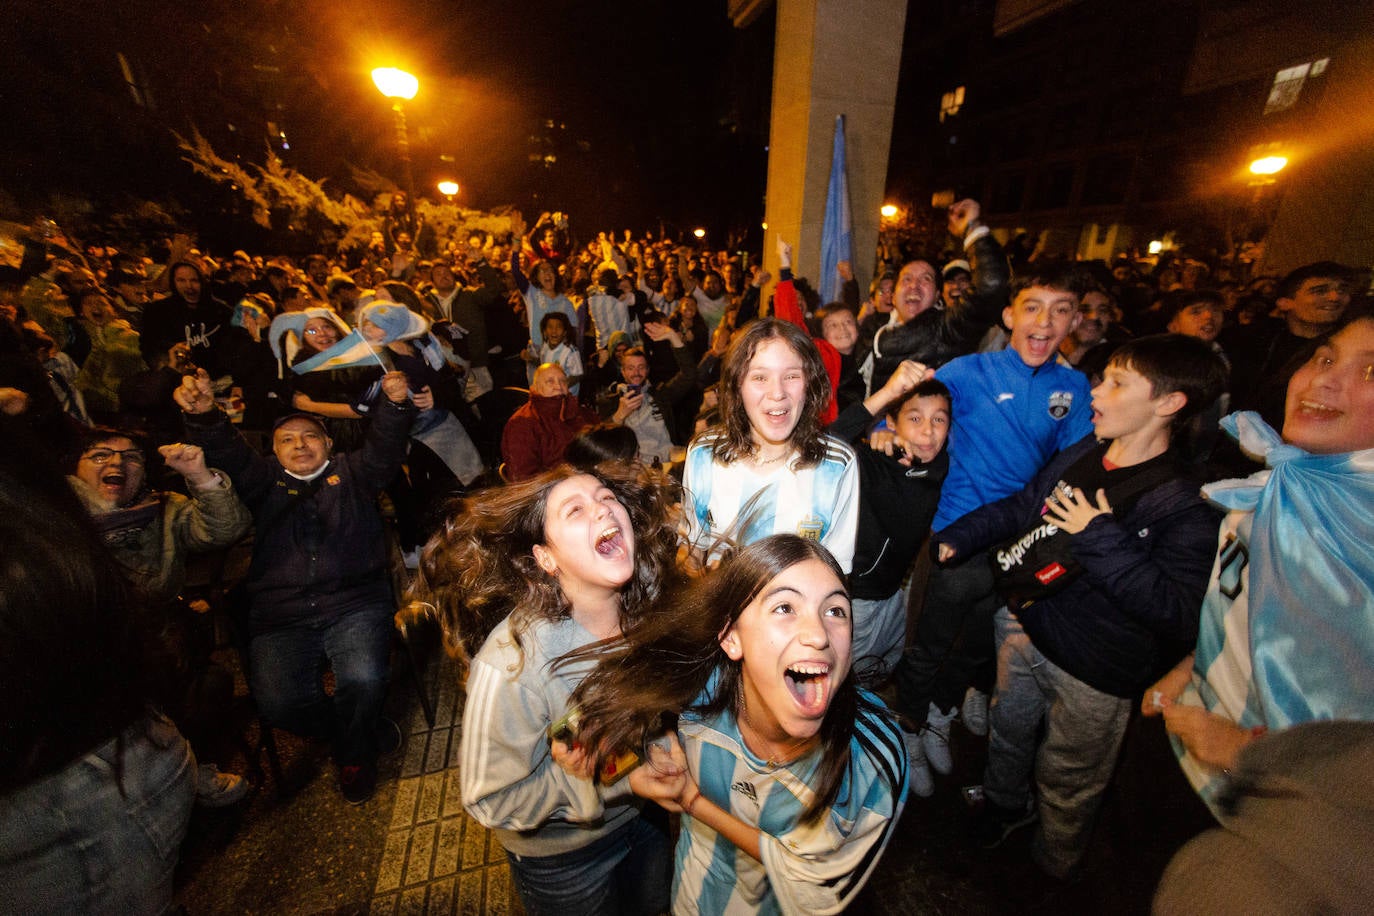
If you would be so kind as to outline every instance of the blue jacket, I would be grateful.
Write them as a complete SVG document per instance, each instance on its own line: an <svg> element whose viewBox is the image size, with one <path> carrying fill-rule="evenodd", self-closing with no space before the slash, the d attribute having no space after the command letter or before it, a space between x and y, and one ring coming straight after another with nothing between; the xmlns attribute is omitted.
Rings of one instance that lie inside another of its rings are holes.
<svg viewBox="0 0 1374 916"><path fill-rule="evenodd" d="M1020 607L1015 613L1037 649L1066 672L1094 688L1114 696L1133 698L1188 652L1196 642L1201 604L1212 566L1220 515L1201 498L1198 481L1181 475L1142 494L1124 518L1099 516L1071 540L1072 553L1084 572L1060 593ZM1031 527L1039 519L1044 501L1069 467L1097 444L1091 435L1057 455L1023 490L969 514L939 533L937 541L954 547L958 558L987 563L983 550Z"/></svg>
<svg viewBox="0 0 1374 916"><path fill-rule="evenodd" d="M254 517L255 538L252 562L244 583L249 597L250 629L254 634L292 626L322 626L355 609L392 605L383 523L377 505L378 494L400 471L415 410L409 401L399 406L383 396L375 408L364 444L354 451L332 456L322 474L309 484L288 475L275 459L263 457L253 450L220 411L186 417L187 436L205 449L207 462L225 472Z"/></svg>
<svg viewBox="0 0 1374 916"><path fill-rule="evenodd" d="M949 439L950 469L933 524L937 532L970 511L1021 490L1054 455L1091 433L1090 386L1086 376L1054 360L1035 369L1025 364L1016 350L1008 349L957 358L939 369L936 377L950 388L952 398L953 422Z"/></svg>

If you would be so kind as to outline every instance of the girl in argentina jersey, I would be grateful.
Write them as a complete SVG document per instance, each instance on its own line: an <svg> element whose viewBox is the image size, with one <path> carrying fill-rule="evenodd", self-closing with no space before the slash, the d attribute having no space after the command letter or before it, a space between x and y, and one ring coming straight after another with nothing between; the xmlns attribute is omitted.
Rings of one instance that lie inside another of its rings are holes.
<svg viewBox="0 0 1374 916"><path fill-rule="evenodd" d="M850 673L851 607L839 566L829 552L814 541L787 534L770 536L738 551L616 647L588 650L601 662L575 693L585 716L581 740L606 760L618 749L633 748L649 759L627 777L634 792L684 816L675 856L674 913L839 913L854 900L885 848L906 796L906 764L900 733L877 698L858 687ZM676 730L663 727L680 710Z"/></svg>
<svg viewBox="0 0 1374 916"><path fill-rule="evenodd" d="M776 533L792 533L824 544L847 574L852 566L859 511L857 461L849 445L824 434L820 417L831 396L828 377L816 346L804 332L789 322L768 318L750 322L725 355L719 388L721 423L698 436L688 448L683 475L685 539L692 565L708 566L717 561L725 538L742 545Z"/></svg>

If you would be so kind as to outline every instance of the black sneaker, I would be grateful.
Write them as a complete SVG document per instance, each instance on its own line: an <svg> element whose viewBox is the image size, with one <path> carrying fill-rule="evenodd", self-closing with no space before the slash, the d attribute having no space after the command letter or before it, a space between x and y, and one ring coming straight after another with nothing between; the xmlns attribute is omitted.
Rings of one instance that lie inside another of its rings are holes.
<svg viewBox="0 0 1374 916"><path fill-rule="evenodd" d="M1004 807L990 802L985 802L984 806L974 822L973 831L975 841L981 849L990 850L997 848L1016 830L1034 823L1039 818L1032 799L1025 808L1020 809Z"/></svg>
<svg viewBox="0 0 1374 916"><path fill-rule="evenodd" d="M395 753L399 750L403 742L403 734L398 724L387 716L381 716L376 731L379 756L385 757Z"/></svg>
<svg viewBox="0 0 1374 916"><path fill-rule="evenodd" d="M376 765L366 765L352 765L341 767L339 775L339 787L342 795L350 804L361 805L371 798L375 792L377 777Z"/></svg>

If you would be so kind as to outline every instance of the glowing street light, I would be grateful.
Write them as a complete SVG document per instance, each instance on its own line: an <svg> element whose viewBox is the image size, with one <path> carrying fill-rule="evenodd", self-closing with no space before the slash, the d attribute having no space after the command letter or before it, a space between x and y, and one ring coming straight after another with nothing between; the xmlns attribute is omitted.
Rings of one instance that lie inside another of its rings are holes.
<svg viewBox="0 0 1374 916"><path fill-rule="evenodd" d="M453 197L459 193L460 187L457 182L450 180L443 180L437 183L437 190L442 194L452 203Z"/></svg>
<svg viewBox="0 0 1374 916"><path fill-rule="evenodd" d="M699 240L704 238L706 234L706 229L699 227L693 230L693 236Z"/></svg>
<svg viewBox="0 0 1374 916"><path fill-rule="evenodd" d="M397 68L385 67L374 69L371 73L374 83L385 97L407 101L412 100L418 92L418 79L413 75Z"/></svg>
<svg viewBox="0 0 1374 916"><path fill-rule="evenodd" d="M414 188L404 103L414 98L418 91L418 79L413 75L397 68L384 67L374 69L371 73L374 82L378 89L384 96L393 100L392 110L395 114L398 149L402 163L407 195L407 207L414 208Z"/></svg>
<svg viewBox="0 0 1374 916"><path fill-rule="evenodd" d="M899 211L897 206L893 204L885 204L880 209L880 213L883 218L891 220L896 217Z"/></svg>
<svg viewBox="0 0 1374 916"><path fill-rule="evenodd" d="M1288 161L1286 157L1278 155L1270 155L1255 159L1249 164L1249 171L1253 174L1259 176L1271 176L1277 174L1287 165Z"/></svg>

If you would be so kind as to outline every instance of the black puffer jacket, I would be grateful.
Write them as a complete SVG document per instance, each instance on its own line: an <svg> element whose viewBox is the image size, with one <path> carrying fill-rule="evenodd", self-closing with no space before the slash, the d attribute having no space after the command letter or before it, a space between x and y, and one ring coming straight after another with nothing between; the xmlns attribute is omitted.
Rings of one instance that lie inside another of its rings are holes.
<svg viewBox="0 0 1374 916"><path fill-rule="evenodd" d="M1035 647L1059 667L1089 686L1117 697L1133 698L1195 646L1201 605L1212 566L1221 515L1201 498L1199 482L1183 474L1146 491L1122 517L1098 516L1071 540L1072 555L1084 572L1061 592L1019 608L1015 613ZM955 561L988 562L984 549L1023 531L1040 519L1043 503L1068 468L1098 445L1091 435L1060 452L1022 491L969 513L938 533L936 540L956 548Z"/></svg>

